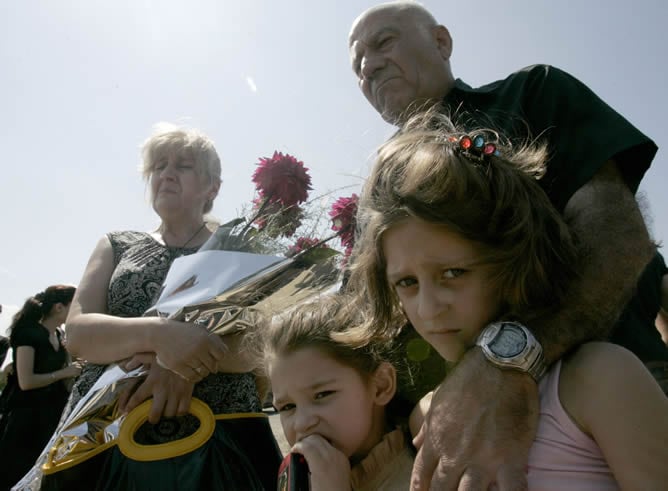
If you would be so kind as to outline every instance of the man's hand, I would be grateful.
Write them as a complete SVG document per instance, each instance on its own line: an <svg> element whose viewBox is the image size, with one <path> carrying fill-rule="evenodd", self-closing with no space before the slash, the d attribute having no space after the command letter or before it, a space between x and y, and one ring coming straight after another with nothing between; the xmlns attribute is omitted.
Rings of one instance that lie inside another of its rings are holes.
<svg viewBox="0 0 668 491"><path fill-rule="evenodd" d="M411 484L412 490L474 490L487 489L491 483L496 482L500 491L523 490L527 488L526 473L528 454L536 432L539 409L537 384L530 376L516 371L499 369L488 363L479 348L472 348L465 356L454 371L435 391L423 430L424 442L416 457Z"/></svg>
<svg viewBox="0 0 668 491"><path fill-rule="evenodd" d="M162 417L172 417L186 414L189 410L194 384L167 369L162 368L156 363L146 363L145 366L149 366L149 371L146 378L137 382L136 390L129 389L120 395L119 407L122 412L129 412L146 400L152 397L153 401L148 417L148 421L153 424L157 423ZM135 363L129 363L128 368Z"/></svg>
<svg viewBox="0 0 668 491"><path fill-rule="evenodd" d="M350 466L349 459L341 452L330 444L326 439L319 435L315 434L306 437L297 443L292 447L291 452L303 455L307 462L311 476L310 481L312 491L348 491L351 489L350 478Z"/></svg>

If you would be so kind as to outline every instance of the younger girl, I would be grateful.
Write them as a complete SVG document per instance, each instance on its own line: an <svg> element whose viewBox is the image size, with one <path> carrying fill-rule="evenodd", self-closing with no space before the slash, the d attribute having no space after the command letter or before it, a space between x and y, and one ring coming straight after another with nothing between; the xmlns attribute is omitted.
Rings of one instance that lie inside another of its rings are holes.
<svg viewBox="0 0 668 491"><path fill-rule="evenodd" d="M506 320L530 326L533 319L557 306L564 300L577 263L569 231L534 178L542 174L545 150L497 148L485 132L461 135L446 118L431 113L411 121L400 133L383 146L359 204L362 229L350 284L365 294L371 313L367 327L374 337L398 320L408 320L417 331L444 359L456 363L468 349L474 346L483 328L495 321ZM607 343L588 343L553 365L539 383L541 409L537 434L529 454L528 489L663 489L668 481L668 401L641 362L626 349Z"/></svg>
<svg viewBox="0 0 668 491"><path fill-rule="evenodd" d="M396 392L396 372L392 364L387 361L389 354L388 345L371 343L359 348L339 335L360 324L350 299L335 295L283 315L269 329L264 340L265 366L272 386L274 406L279 413L284 433L292 452L302 454L308 463L312 490L381 490L408 490L414 454L402 430L398 429L388 407Z"/></svg>
<svg viewBox="0 0 668 491"><path fill-rule="evenodd" d="M82 368L76 363L68 363L68 356L63 344L60 327L65 321L75 290L74 286L54 285L28 299L14 317L11 326L10 342L13 353L14 375L10 376L7 387L6 403L0 424L0 462L4 462L0 480L0 490L7 489L16 483L31 466L55 429L68 396L68 391L63 381L78 376Z"/></svg>

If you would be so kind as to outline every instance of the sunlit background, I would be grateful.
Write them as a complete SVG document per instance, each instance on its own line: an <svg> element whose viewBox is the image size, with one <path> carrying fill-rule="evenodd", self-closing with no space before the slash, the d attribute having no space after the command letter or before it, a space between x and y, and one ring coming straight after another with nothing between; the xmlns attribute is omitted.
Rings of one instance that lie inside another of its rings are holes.
<svg viewBox="0 0 668 491"><path fill-rule="evenodd" d="M222 220L233 218L254 195L250 177L258 158L278 150L296 155L311 171L315 196L348 185L332 197L357 191L368 171L373 150L392 133L362 97L348 64L347 36L351 21L374 1L171 0L4 1L0 5L0 142L2 161L0 184L0 302L5 307L0 319L3 328L17 307L29 296L54 283L77 283L96 242L107 231L124 229L151 230L157 225L138 171L140 145L157 121L171 121L197 127L214 139L224 164L224 185L212 213ZM504 77L512 71L534 63L550 63L571 72L658 143L660 150L641 186L651 229L657 239L668 239L666 149L668 145L665 90L668 85L666 28L668 4L660 0L588 0L582 1L520 0L461 2L437 0L423 2L449 29L454 39L453 71L474 87Z"/></svg>

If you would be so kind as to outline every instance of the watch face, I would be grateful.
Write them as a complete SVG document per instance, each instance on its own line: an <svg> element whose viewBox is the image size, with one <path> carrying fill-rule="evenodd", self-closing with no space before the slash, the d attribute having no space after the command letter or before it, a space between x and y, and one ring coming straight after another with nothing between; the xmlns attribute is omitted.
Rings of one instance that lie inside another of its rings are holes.
<svg viewBox="0 0 668 491"><path fill-rule="evenodd" d="M521 329L510 323L504 323L503 325L492 341L488 345L491 351L499 357L510 358L517 356L524 350L527 344L527 337Z"/></svg>

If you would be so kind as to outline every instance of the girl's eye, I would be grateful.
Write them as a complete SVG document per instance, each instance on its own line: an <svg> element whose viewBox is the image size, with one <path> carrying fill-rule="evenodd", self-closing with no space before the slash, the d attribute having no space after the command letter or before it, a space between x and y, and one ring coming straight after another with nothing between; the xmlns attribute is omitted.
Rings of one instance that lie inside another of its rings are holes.
<svg viewBox="0 0 668 491"><path fill-rule="evenodd" d="M322 391L315 394L315 398L316 400L325 398L335 393L335 391L331 390L327 391Z"/></svg>
<svg viewBox="0 0 668 491"><path fill-rule="evenodd" d="M287 404L285 404L278 407L274 406L276 405L273 406L276 411L279 412L285 412L291 410L295 408L295 405L291 403Z"/></svg>
<svg viewBox="0 0 668 491"><path fill-rule="evenodd" d="M164 169L166 166L167 165L165 161L158 161L154 166L154 170L160 171Z"/></svg>
<svg viewBox="0 0 668 491"><path fill-rule="evenodd" d="M403 278L395 282L395 287L400 288L408 288L417 284L417 280L413 278Z"/></svg>
<svg viewBox="0 0 668 491"><path fill-rule="evenodd" d="M443 277L447 279L452 279L456 278L460 276L466 272L464 269L456 268L451 268L453 269L448 269L443 272Z"/></svg>

